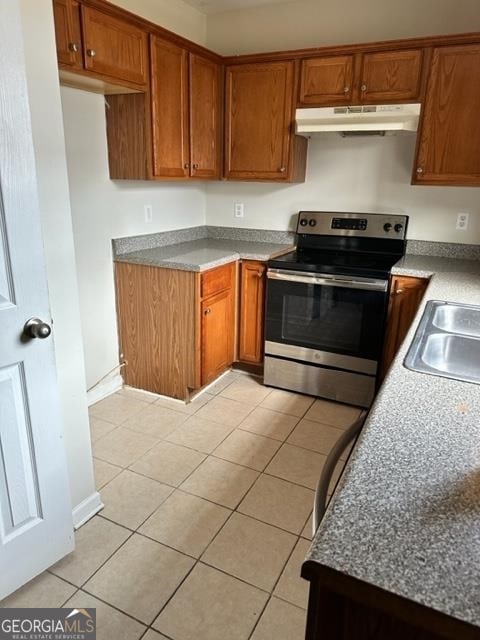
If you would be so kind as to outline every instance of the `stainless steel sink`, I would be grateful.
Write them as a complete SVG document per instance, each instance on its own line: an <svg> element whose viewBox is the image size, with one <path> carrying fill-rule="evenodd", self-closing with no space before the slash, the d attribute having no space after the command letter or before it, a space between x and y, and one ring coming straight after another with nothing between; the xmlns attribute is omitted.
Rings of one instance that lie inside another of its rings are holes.
<svg viewBox="0 0 480 640"><path fill-rule="evenodd" d="M480 337L480 307L476 307L452 304L443 304L440 306L436 306L432 320L432 324L439 329L447 332L469 336Z"/></svg>
<svg viewBox="0 0 480 640"><path fill-rule="evenodd" d="M413 341L408 352L404 363L407 368L417 371L430 374L469 382L480 383L480 306L462 305L437 301L428 301Z"/></svg>

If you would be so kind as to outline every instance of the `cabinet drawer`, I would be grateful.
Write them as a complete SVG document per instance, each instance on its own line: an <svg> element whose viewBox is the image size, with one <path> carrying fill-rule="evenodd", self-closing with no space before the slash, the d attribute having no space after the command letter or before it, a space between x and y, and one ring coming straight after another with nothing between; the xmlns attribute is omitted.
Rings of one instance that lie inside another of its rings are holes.
<svg viewBox="0 0 480 640"><path fill-rule="evenodd" d="M212 269L203 273L201 277L201 297L204 298L219 293L232 287L234 282L235 267L235 263L230 263L230 264Z"/></svg>

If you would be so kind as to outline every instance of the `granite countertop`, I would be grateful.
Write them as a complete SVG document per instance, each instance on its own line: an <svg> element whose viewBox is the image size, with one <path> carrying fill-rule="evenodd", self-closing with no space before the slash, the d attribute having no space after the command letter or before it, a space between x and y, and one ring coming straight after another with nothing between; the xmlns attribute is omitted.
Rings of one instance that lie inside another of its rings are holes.
<svg viewBox="0 0 480 640"><path fill-rule="evenodd" d="M403 363L427 301L432 299L480 305L480 262L408 254L392 270L393 274L432 278L417 315L374 403L339 486L313 541L306 561L321 564L476 626L480 626L480 385L462 382L415 372L404 368Z"/></svg>
<svg viewBox="0 0 480 640"><path fill-rule="evenodd" d="M275 243L213 238L204 238L176 244L144 249L115 256L115 261L128 262L138 264L192 271L202 271L234 261L241 259L246 259L264 261L293 250L294 245Z"/></svg>

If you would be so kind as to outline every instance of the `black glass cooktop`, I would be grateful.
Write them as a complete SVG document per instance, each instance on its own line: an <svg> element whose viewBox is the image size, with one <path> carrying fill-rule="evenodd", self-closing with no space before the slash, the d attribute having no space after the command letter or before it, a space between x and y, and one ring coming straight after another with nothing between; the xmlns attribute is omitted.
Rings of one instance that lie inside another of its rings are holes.
<svg viewBox="0 0 480 640"><path fill-rule="evenodd" d="M324 273L365 277L388 277L392 266L399 260L400 255L369 253L363 253L306 249L285 254L269 261L267 266L274 268L319 273Z"/></svg>

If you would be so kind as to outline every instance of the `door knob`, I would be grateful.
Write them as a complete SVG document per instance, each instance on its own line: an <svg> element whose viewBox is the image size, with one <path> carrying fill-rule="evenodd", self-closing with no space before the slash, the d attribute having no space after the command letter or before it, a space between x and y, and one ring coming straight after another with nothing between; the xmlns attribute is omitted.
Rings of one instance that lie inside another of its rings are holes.
<svg viewBox="0 0 480 640"><path fill-rule="evenodd" d="M48 338L51 334L51 326L38 318L30 318L25 324L23 330L24 335L30 338L36 338L43 339Z"/></svg>

